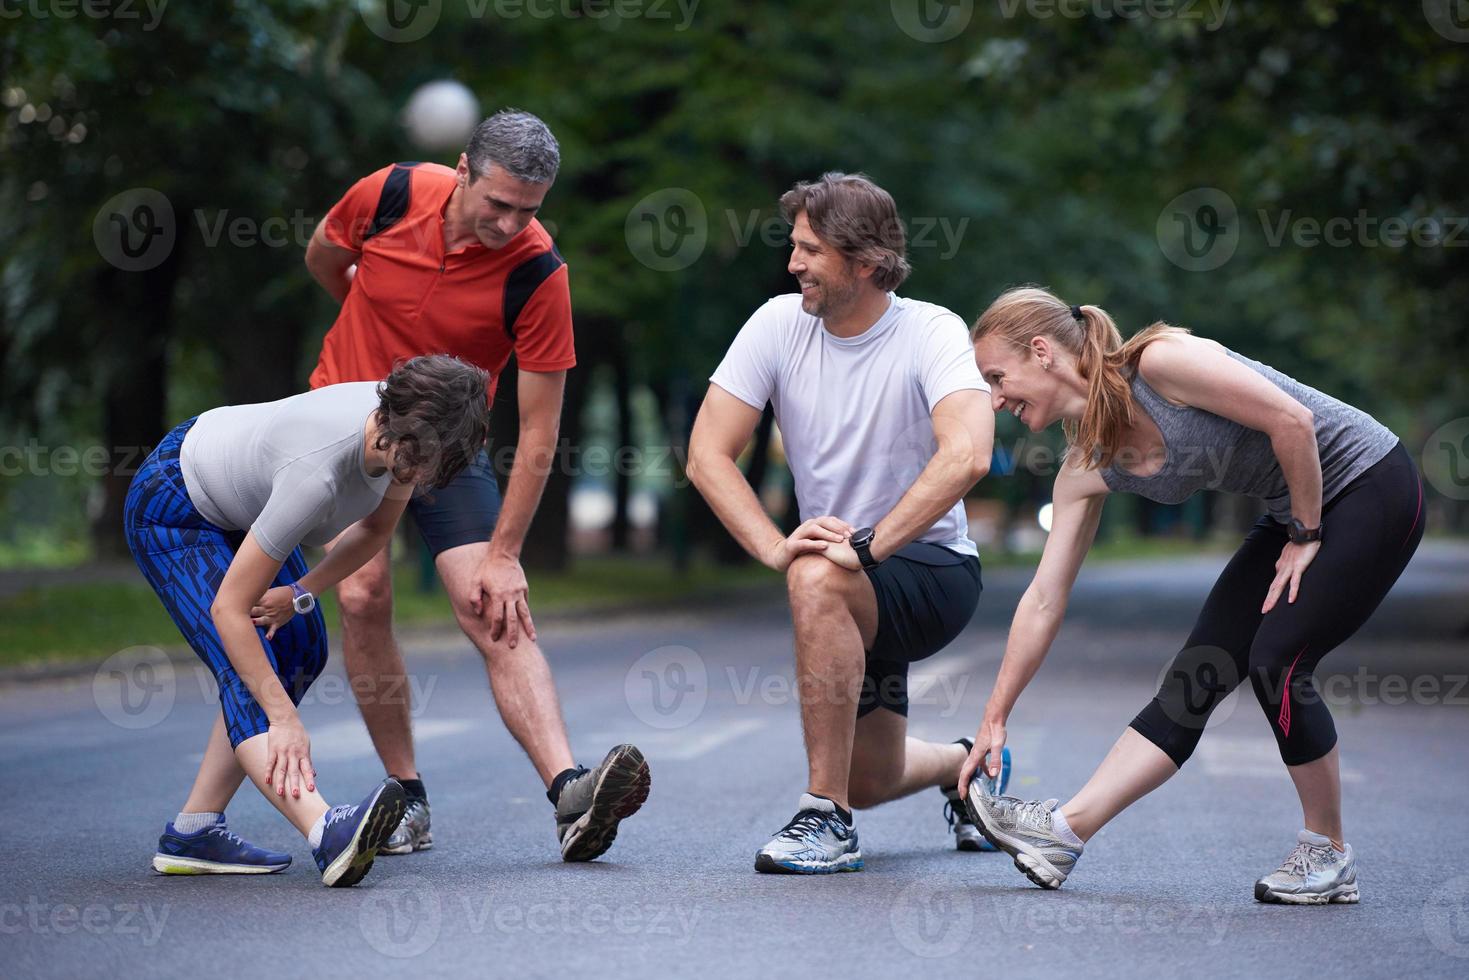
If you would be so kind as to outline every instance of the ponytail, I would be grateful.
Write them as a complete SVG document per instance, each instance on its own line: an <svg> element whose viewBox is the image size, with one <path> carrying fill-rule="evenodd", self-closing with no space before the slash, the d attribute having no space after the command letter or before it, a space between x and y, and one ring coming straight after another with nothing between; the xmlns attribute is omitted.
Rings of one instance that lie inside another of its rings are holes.
<svg viewBox="0 0 1469 980"><path fill-rule="evenodd" d="M1142 352L1152 341L1166 335L1189 333L1186 329L1156 322L1124 342L1114 321L1104 309L1090 304L1072 308L1044 288L1030 286L1008 289L978 318L970 335L973 343L993 333L1029 350L1032 337L1045 335L1076 358L1078 372L1088 385L1085 409L1080 420L1062 422L1070 453L1077 453L1085 468L1108 466L1119 449L1124 430L1133 424L1135 417L1130 381Z"/></svg>

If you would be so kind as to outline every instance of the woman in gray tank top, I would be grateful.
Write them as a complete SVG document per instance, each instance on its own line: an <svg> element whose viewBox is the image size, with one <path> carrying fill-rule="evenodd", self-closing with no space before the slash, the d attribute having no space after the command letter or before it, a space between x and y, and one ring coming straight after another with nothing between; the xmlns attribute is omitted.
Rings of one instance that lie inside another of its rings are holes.
<svg viewBox="0 0 1469 980"><path fill-rule="evenodd" d="M247 776L309 841L324 884L340 888L360 881L405 810L404 790L390 777L358 804L329 807L317 789L309 739L296 708L327 660L327 632L315 599L384 548L415 487L443 487L482 449L488 432L487 372L446 355L404 361L383 381L328 386L274 402L221 407L180 424L164 438L133 479L126 502L125 531L132 555L186 640L216 678L221 708L188 799L161 836L152 867L162 874L234 874L280 872L290 864L290 855L253 846L228 830L223 811ZM341 536L325 559L309 570L299 545L325 543Z"/></svg>
<svg viewBox="0 0 1469 980"><path fill-rule="evenodd" d="M1054 486L1052 527L1037 572L1017 607L1004 659L959 783L981 833L1012 855L1018 868L1043 887L1059 888L1093 834L1130 804L1167 781L1191 755L1215 706L1248 677L1270 724L1302 805L1304 827L1284 864L1254 884L1258 901L1299 904L1352 903L1359 895L1354 852L1343 840L1336 728L1311 679L1318 661L1360 628L1400 576L1423 534L1422 484L1412 461L1395 436L1370 416L1256 361L1175 327L1156 323L1124 343L1110 316L1097 306L1069 306L1044 289L1026 287L1005 292L982 314L973 331L977 358L997 411L1009 411L1035 433L1060 420L1070 447ZM1152 701L1139 713L1083 789L1064 806L984 795L969 780L981 764L992 771L1005 743L1006 718L1055 639L1075 576L1095 537L1105 495L1121 490L1166 503L1179 503L1203 488L1258 498L1266 510L1226 567Z"/></svg>

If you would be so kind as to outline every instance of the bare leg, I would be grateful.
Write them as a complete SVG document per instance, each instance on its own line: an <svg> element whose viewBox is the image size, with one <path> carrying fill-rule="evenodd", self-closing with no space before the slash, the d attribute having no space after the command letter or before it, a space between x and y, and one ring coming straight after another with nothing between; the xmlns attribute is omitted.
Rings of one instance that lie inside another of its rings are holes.
<svg viewBox="0 0 1469 980"><path fill-rule="evenodd" d="M1085 843L1103 826L1130 805L1160 786L1179 770L1170 757L1153 743L1129 727L1122 734L1082 790L1060 809L1074 833Z"/></svg>
<svg viewBox="0 0 1469 980"><path fill-rule="evenodd" d="M963 745L931 743L906 736L907 718L892 711L880 707L856 721L849 781L851 806L858 809L867 809L927 788L954 785L968 752Z"/></svg>
<svg viewBox="0 0 1469 980"><path fill-rule="evenodd" d="M189 796L181 811L185 813L200 813L223 812L245 778L245 773L237 761L229 740L223 714L216 717L207 743L205 753Z"/></svg>
<svg viewBox="0 0 1469 980"><path fill-rule="evenodd" d="M575 765L550 668L538 645L522 635L513 650L504 639L491 640L489 619L475 614L468 601L471 579L489 550L487 542L462 545L439 554L436 564L460 626L484 658L495 703L508 731L523 748L547 788L557 774Z"/></svg>
<svg viewBox="0 0 1469 980"><path fill-rule="evenodd" d="M268 773L268 734L263 733L244 740L235 750L235 756L240 767L262 793L298 830L304 836L308 836L312 827L329 807L318 791L302 789L300 797L293 797L289 792L284 796L277 794L274 788L266 783Z"/></svg>
<svg viewBox="0 0 1469 980"><path fill-rule="evenodd" d="M818 555L798 557L786 571L795 637L797 683L809 770L808 791L848 808L849 776L852 768L856 707L865 670L865 652L876 636L878 614L875 593L865 573L849 571Z"/></svg>
<svg viewBox="0 0 1469 980"><path fill-rule="evenodd" d="M1341 808L1341 795L1338 746L1334 746L1325 756L1306 764L1287 767L1301 801L1305 828L1330 838L1334 847L1339 851L1344 850Z"/></svg>
<svg viewBox="0 0 1469 980"><path fill-rule="evenodd" d="M360 712L374 746L388 774L405 779L418 778L411 730L411 696L401 651L392 632L392 590L390 550L386 548L338 585L345 668Z"/></svg>

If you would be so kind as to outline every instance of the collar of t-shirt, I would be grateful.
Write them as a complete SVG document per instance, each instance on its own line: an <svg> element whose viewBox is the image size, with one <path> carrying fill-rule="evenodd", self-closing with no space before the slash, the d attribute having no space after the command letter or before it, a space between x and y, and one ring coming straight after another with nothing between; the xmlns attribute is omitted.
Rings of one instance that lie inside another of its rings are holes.
<svg viewBox="0 0 1469 980"><path fill-rule="evenodd" d="M897 305L895 293L888 292L888 307L875 322L860 334L850 337L838 337L825 328L824 319L821 323L823 333L827 341L845 347L860 347L878 338L889 330L897 319Z"/></svg>

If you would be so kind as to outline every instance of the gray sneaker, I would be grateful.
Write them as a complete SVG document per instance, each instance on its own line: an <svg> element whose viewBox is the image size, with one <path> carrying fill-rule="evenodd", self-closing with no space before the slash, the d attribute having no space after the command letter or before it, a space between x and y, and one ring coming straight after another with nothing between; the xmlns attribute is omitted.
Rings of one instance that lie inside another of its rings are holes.
<svg viewBox="0 0 1469 980"><path fill-rule="evenodd" d="M406 855L418 850L430 849L433 845L430 823L430 810L426 800L413 800L409 804L403 817L383 848L379 850L379 855Z"/></svg>
<svg viewBox="0 0 1469 980"><path fill-rule="evenodd" d="M1354 850L1347 844L1344 852L1337 852L1328 838L1303 829L1299 833L1296 845L1279 869L1258 881L1255 886L1255 899L1265 903L1308 904L1357 903L1359 899Z"/></svg>
<svg viewBox="0 0 1469 980"><path fill-rule="evenodd" d="M970 814L985 838L1012 857L1017 868L1041 888L1059 889L1081 855L1083 847L1061 838L1052 830L1052 812L1059 803L1055 799L1039 802L1026 802L1013 797L989 795L978 781L972 781L966 800Z"/></svg>
<svg viewBox="0 0 1469 980"><path fill-rule="evenodd" d="M758 872L788 874L821 874L862 870L863 861L855 828L847 825L836 812L836 806L832 801L806 793L800 797L797 814L756 854L755 867Z"/></svg>
<svg viewBox="0 0 1469 980"><path fill-rule="evenodd" d="M619 822L635 813L647 799L651 782L650 771L642 753L633 745L619 745L611 750L600 765L571 778L562 788L556 808L557 831L563 860L569 862L589 861L603 854L615 840Z"/></svg>

